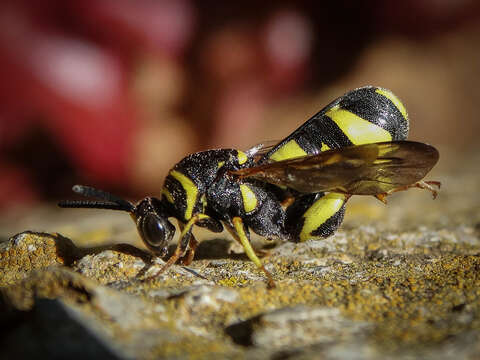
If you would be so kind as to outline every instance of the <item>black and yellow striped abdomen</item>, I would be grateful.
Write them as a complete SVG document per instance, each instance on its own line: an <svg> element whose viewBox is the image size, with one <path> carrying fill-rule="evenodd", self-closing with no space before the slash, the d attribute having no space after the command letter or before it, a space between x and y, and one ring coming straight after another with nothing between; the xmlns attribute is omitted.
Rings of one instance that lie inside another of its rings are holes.
<svg viewBox="0 0 480 360"><path fill-rule="evenodd" d="M356 89L335 100L312 117L289 136L283 140L263 157L261 162L278 161L301 156L317 154L321 151L353 145L396 140L405 140L408 135L409 125L407 112L399 99L390 91L382 88L370 86Z"/></svg>
<svg viewBox="0 0 480 360"><path fill-rule="evenodd" d="M397 97L389 90L377 87L368 86L356 89L335 100L316 114L271 150L261 159L261 163L284 160L297 157L317 154L328 149L336 149L347 146L407 139L409 128L408 116L405 107ZM321 193L297 196L294 203L287 209L287 217L286 224L287 230L296 241L304 241L311 238L326 237L332 234L336 230L343 220L345 209L346 195L333 193L325 194Z"/></svg>

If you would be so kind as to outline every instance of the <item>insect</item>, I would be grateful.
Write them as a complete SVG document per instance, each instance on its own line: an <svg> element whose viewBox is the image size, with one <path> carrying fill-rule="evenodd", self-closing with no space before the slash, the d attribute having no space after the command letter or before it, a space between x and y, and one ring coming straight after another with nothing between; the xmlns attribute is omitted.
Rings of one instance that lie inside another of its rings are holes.
<svg viewBox="0 0 480 360"><path fill-rule="evenodd" d="M273 146L259 145L245 152L234 149L207 150L189 155L174 166L167 175L159 198L147 197L134 204L104 191L76 184L72 190L83 196L99 200L68 200L58 203L61 208L96 208L126 211L130 214L145 245L157 256L166 257L167 247L175 234L175 228L168 218L177 219L181 232L176 249L163 266L160 273L179 260L187 265L192 262L198 242L191 232L195 225L218 233L226 229L243 247L247 256L266 274L269 286L274 286L274 281L256 254L250 243L250 230L266 238L278 238L297 242L317 238L326 238L335 232L343 220L347 200L353 195L372 195L384 202L391 193L416 187L429 190L436 197L440 182L422 180L438 161L439 153L434 147L423 143L406 141L409 128L408 116L404 106L392 92L383 88L368 86L353 90L335 100L313 116L286 138Z"/></svg>

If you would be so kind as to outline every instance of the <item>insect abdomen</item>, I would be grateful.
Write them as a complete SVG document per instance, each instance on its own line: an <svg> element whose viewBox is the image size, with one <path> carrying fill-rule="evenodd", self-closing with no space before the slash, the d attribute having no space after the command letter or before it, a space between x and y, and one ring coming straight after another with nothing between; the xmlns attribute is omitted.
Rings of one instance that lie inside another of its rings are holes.
<svg viewBox="0 0 480 360"><path fill-rule="evenodd" d="M317 154L322 151L353 145L396 140L405 140L408 135L409 126L407 113L401 101L390 91L382 88L370 86L356 89L337 99L316 114L275 147L263 158L261 162L274 161L279 161L301 156Z"/></svg>
<svg viewBox="0 0 480 360"><path fill-rule="evenodd" d="M326 150L339 148L347 146L406 139L408 135L409 125L407 112L401 101L391 92L382 88L370 86L356 89L335 100L316 114L263 157L262 162L279 161L302 156L313 155ZM344 218L346 197L342 194L334 193L324 194L299 195L293 204L286 211L286 229L294 241L303 241L313 238L329 237L339 227Z"/></svg>
<svg viewBox="0 0 480 360"><path fill-rule="evenodd" d="M333 234L341 224L344 217L346 196L342 194L334 193L325 194L321 193L305 195L298 197L292 205L287 209L286 216L286 230L289 234L294 242L302 242L311 239L325 238Z"/></svg>

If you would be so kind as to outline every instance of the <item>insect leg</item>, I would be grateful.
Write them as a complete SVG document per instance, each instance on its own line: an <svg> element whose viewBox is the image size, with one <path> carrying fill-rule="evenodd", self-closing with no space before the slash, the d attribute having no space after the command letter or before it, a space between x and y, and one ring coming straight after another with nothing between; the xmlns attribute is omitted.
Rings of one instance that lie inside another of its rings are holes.
<svg viewBox="0 0 480 360"><path fill-rule="evenodd" d="M393 189L386 193L378 194L374 195L376 198L386 204L387 204L386 198L393 193L407 190L411 188L418 188L430 191L434 200L438 194L438 190L441 186L441 182L437 181L423 181L423 180L416 183L409 185L403 186Z"/></svg>
<svg viewBox="0 0 480 360"><path fill-rule="evenodd" d="M179 241L174 253L172 255L163 266L155 275L146 279L148 280L161 274L177 261L178 259L182 257L187 249L193 238L192 232L193 226L197 223L201 221L209 218L209 216L201 213L198 213L191 218L185 225L181 225L182 230L181 232ZM192 253L190 258L194 259L193 258L194 253ZM190 255L188 255L187 260L189 259ZM195 243L198 242L194 239ZM196 247L196 243L194 247Z"/></svg>
<svg viewBox="0 0 480 360"><path fill-rule="evenodd" d="M188 249L186 255L182 258L180 260L182 264L187 266L191 264L193 260L195 252L196 249L199 243L195 238L193 235L192 235L190 240Z"/></svg>
<svg viewBox="0 0 480 360"><path fill-rule="evenodd" d="M195 250L199 243L198 242L195 238L193 234L192 233L190 240L188 244L188 248L186 254L181 257L180 261L182 265L190 265L193 260L194 256ZM181 232L183 232L184 228L184 224L179 222L179 227Z"/></svg>
<svg viewBox="0 0 480 360"><path fill-rule="evenodd" d="M267 283L269 288L275 288L275 283L270 273L266 269L260 260L257 256L254 250L251 245L250 240L249 232L245 225L240 217L235 217L232 219L233 229L230 225L226 226L227 229L236 240L241 244L244 249L246 254L251 261L260 269L264 272L267 278Z"/></svg>

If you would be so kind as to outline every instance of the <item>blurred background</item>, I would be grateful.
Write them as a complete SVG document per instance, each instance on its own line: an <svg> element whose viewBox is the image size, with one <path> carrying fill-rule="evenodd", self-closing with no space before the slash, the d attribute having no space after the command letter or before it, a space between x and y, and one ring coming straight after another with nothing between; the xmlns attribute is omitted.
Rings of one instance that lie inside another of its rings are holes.
<svg viewBox="0 0 480 360"><path fill-rule="evenodd" d="M440 148L443 159L478 149L480 90L480 2L473 0L422 0L312 1L238 2L175 0L140 1L106 0L47 0L41 1L5 0L0 3L0 209L3 213L71 196L71 186L76 183L90 184L132 198L159 194L165 173L186 154L209 148L228 147L244 149L266 140L280 140L330 101L351 89L366 85L376 85L389 88L403 100L410 114L412 139L434 144Z"/></svg>

